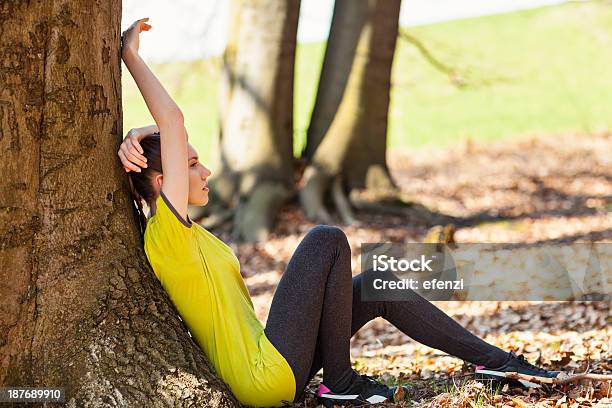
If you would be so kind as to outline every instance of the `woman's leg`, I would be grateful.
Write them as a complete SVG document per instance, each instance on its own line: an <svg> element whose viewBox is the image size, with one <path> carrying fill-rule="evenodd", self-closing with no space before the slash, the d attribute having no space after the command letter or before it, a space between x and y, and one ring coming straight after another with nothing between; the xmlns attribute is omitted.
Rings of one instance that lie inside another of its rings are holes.
<svg viewBox="0 0 612 408"><path fill-rule="evenodd" d="M316 349L323 366L325 384L338 390L346 389L351 383L355 375L350 363L351 314L352 306L352 282L350 248L345 235L339 228L327 226L317 226L310 231L301 242L292 257L276 289L265 329L266 336L288 362L295 376L296 382L296 400L300 396L311 377L310 373Z"/></svg>
<svg viewBox="0 0 612 408"><path fill-rule="evenodd" d="M422 343L473 363L496 367L502 365L508 357L507 353L475 336L431 303L415 293L411 293L412 299L407 301L391 301L365 302L361 300L361 275L351 278L350 249L345 235L339 228L318 225L308 233L294 253L276 290L265 330L267 337L287 360L296 378L296 400L311 378L323 367L324 373L324 383L334 390L344 390L355 376L350 364L350 338L367 322L377 317L383 317L407 335Z"/></svg>
<svg viewBox="0 0 612 408"><path fill-rule="evenodd" d="M486 342L473 334L433 304L412 290L406 290L407 301L375 301L369 302L361 300L361 286L362 274L353 277L352 335L366 323L376 317L382 317L388 321L409 337L421 343L472 363L492 367L500 366L508 359L509 354L501 349Z"/></svg>
<svg viewBox="0 0 612 408"><path fill-rule="evenodd" d="M411 290L406 301L375 301L369 302L361 300L362 273L352 278L352 314L351 337L368 322L377 317L383 317L405 334L423 344L440 350L469 362L490 367L499 367L507 361L509 354L501 349L486 342L470 332L430 302ZM322 356L317 348L309 376L309 381L321 368Z"/></svg>

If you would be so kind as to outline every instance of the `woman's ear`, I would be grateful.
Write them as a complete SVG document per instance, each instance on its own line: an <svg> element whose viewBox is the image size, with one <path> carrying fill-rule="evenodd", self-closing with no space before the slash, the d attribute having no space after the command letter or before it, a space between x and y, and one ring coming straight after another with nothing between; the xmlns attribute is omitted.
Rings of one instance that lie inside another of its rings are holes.
<svg viewBox="0 0 612 408"><path fill-rule="evenodd" d="M154 179L155 185L159 193L160 191L161 193L161 188L163 180L163 175L161 174L157 174Z"/></svg>

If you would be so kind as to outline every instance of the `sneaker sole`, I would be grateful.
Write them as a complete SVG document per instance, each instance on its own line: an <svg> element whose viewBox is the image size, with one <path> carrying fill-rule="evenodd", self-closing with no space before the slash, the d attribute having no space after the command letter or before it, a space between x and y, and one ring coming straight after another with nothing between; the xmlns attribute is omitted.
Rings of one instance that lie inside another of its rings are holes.
<svg viewBox="0 0 612 408"><path fill-rule="evenodd" d="M389 399L382 396L372 396L364 400L359 399L359 395L354 394L352 395L345 395L326 393L318 396L318 402L323 405L327 408L333 408L334 405L343 406L349 403L354 406L359 406L380 403L387 401Z"/></svg>

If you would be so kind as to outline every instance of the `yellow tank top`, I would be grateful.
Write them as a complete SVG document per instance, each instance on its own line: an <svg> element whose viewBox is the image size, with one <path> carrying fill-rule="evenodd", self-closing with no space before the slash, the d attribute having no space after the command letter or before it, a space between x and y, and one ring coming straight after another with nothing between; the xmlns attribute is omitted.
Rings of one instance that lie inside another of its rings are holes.
<svg viewBox="0 0 612 408"><path fill-rule="evenodd" d="M200 225L184 221L163 193L156 199L156 213L148 220L144 238L146 255L155 273L196 341L205 353L219 376L227 383L238 400L244 405L257 406L280 406L285 401L294 401L296 383L293 373L286 360L267 338L262 324L256 317L251 299L240 273L239 261L229 247Z"/></svg>

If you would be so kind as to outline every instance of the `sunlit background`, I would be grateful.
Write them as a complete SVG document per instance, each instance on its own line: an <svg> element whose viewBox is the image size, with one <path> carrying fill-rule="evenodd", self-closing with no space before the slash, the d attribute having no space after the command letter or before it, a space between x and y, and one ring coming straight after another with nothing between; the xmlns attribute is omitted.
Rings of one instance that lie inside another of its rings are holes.
<svg viewBox="0 0 612 408"><path fill-rule="evenodd" d="M393 68L388 140L390 148L430 145L445 146L466 139L487 140L576 131L592 132L608 129L612 126L612 83L608 70L612 61L612 7L609 2L598 1L504 0L403 0L400 19L401 26ZM141 53L183 110L191 141L204 159L210 158L211 145L217 134L217 87L220 55L223 51L228 28L228 1L213 0L147 1L123 0L123 30L136 18L149 17L154 29L144 34L141 43ZM333 8L333 0L302 0L298 32L298 44L295 77L295 151L299 151L303 145L314 101ZM123 70L124 131L153 122L128 71Z"/></svg>

